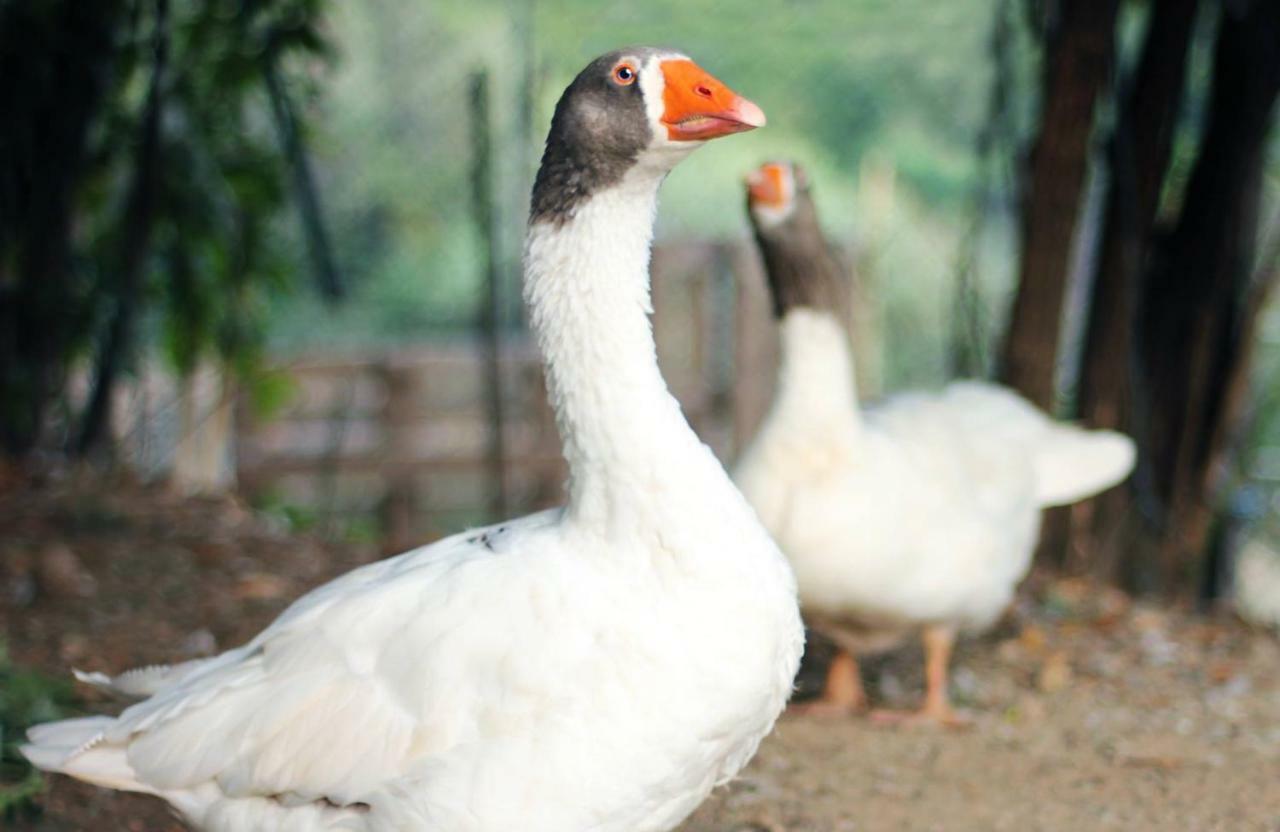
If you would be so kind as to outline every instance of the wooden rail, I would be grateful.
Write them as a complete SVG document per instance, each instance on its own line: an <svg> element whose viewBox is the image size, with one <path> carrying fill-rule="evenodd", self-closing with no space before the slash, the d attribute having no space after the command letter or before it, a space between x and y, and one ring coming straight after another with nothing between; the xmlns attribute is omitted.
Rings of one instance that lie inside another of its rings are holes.
<svg viewBox="0 0 1280 832"><path fill-rule="evenodd" d="M502 447L505 494L497 501L488 490L493 479L486 461L495 415L485 368L485 346L477 339L422 345L386 353L308 356L278 365L293 381L295 393L288 407L267 419L255 419L242 409L237 427L236 464L240 485L251 494L275 493L284 501L309 506L328 518L377 517L387 549L399 549L489 519L487 507L504 503L512 513L531 511L560 501L564 474L552 410L547 404L538 356L524 333L506 337L500 342ZM654 332L663 373L696 431L727 462L731 462L763 417L773 386L777 342L755 251L744 241L732 243L673 243L656 247L653 258Z"/></svg>

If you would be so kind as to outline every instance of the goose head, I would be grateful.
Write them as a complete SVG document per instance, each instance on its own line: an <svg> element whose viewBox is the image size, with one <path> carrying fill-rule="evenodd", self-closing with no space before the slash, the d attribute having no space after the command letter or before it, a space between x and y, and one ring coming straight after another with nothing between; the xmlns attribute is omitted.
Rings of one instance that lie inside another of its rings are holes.
<svg viewBox="0 0 1280 832"><path fill-rule="evenodd" d="M808 179L802 167L792 161L771 161L761 165L747 176L748 209L754 226L758 229L772 229L794 218L802 204L812 210Z"/></svg>
<svg viewBox="0 0 1280 832"><path fill-rule="evenodd" d="M832 310L842 307L843 268L827 242L820 225L807 174L800 165L790 161L770 161L753 170L746 178L748 212L762 256L776 315L780 318L789 310L799 307Z"/></svg>
<svg viewBox="0 0 1280 832"><path fill-rule="evenodd" d="M738 94L682 53L649 47L633 47L610 52L592 61L566 89L556 108L533 195L532 219L564 222L581 202L637 173L637 179L658 181L687 155L710 140L763 126L767 118L757 105Z"/></svg>

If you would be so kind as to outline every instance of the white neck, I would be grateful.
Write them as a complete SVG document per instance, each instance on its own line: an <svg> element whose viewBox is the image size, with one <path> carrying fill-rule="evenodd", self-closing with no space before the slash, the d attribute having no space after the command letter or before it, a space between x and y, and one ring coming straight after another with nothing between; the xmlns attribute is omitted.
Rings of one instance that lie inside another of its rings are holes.
<svg viewBox="0 0 1280 832"><path fill-rule="evenodd" d="M804 424L819 430L826 428L843 429L858 424L858 405L854 370L847 333L831 311L799 307L788 311L780 322L781 349L778 387L774 402L774 412L785 424Z"/></svg>
<svg viewBox="0 0 1280 832"><path fill-rule="evenodd" d="M531 224L526 241L524 293L532 326L544 358L548 388L569 468L569 518L623 529L656 500L678 498L682 480L713 488L717 477L730 489L727 476L693 434L660 374L650 322L649 258L658 189L665 171L636 168L619 183L585 200L561 226L547 221Z"/></svg>

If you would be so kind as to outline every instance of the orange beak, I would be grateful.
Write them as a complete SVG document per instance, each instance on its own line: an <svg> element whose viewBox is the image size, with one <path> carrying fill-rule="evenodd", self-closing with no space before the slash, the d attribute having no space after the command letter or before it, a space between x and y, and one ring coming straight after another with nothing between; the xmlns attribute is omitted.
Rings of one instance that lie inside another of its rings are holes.
<svg viewBox="0 0 1280 832"><path fill-rule="evenodd" d="M665 79L663 124L667 127L669 140L678 141L700 141L750 130L764 125L766 121L763 111L754 103L736 94L717 79L689 59L662 61L661 68Z"/></svg>
<svg viewBox="0 0 1280 832"><path fill-rule="evenodd" d="M788 198L784 166L779 163L766 163L748 175L747 180L749 199L752 204L781 208L787 204Z"/></svg>

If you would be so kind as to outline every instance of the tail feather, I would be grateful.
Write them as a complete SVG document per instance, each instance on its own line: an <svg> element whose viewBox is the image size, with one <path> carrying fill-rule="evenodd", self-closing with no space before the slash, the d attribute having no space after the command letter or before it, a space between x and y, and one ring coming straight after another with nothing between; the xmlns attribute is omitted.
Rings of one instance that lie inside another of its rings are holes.
<svg viewBox="0 0 1280 832"><path fill-rule="evenodd" d="M197 659L174 665L153 665L132 669L113 677L97 672L88 672L73 670L76 680L104 691L129 697L140 698L153 695L164 687L179 682L208 661L207 659Z"/></svg>
<svg viewBox="0 0 1280 832"><path fill-rule="evenodd" d="M108 727L114 722L113 718L105 716L91 716L81 718L64 720L35 725L28 729L28 738L33 744L51 747L66 747L73 750L92 743L103 734Z"/></svg>
<svg viewBox="0 0 1280 832"><path fill-rule="evenodd" d="M104 735L115 719L100 716L66 720L35 726L28 731L28 743L20 746L21 753L36 767L45 771L62 773L97 785L120 790L149 793L155 793L152 788L140 782L129 764L124 747L101 744Z"/></svg>
<svg viewBox="0 0 1280 832"><path fill-rule="evenodd" d="M1056 424L1037 444L1033 452L1037 502L1043 507L1063 506L1094 495L1123 481L1133 469L1136 456L1136 447L1129 437L1112 431L1088 430L1069 425Z"/></svg>

